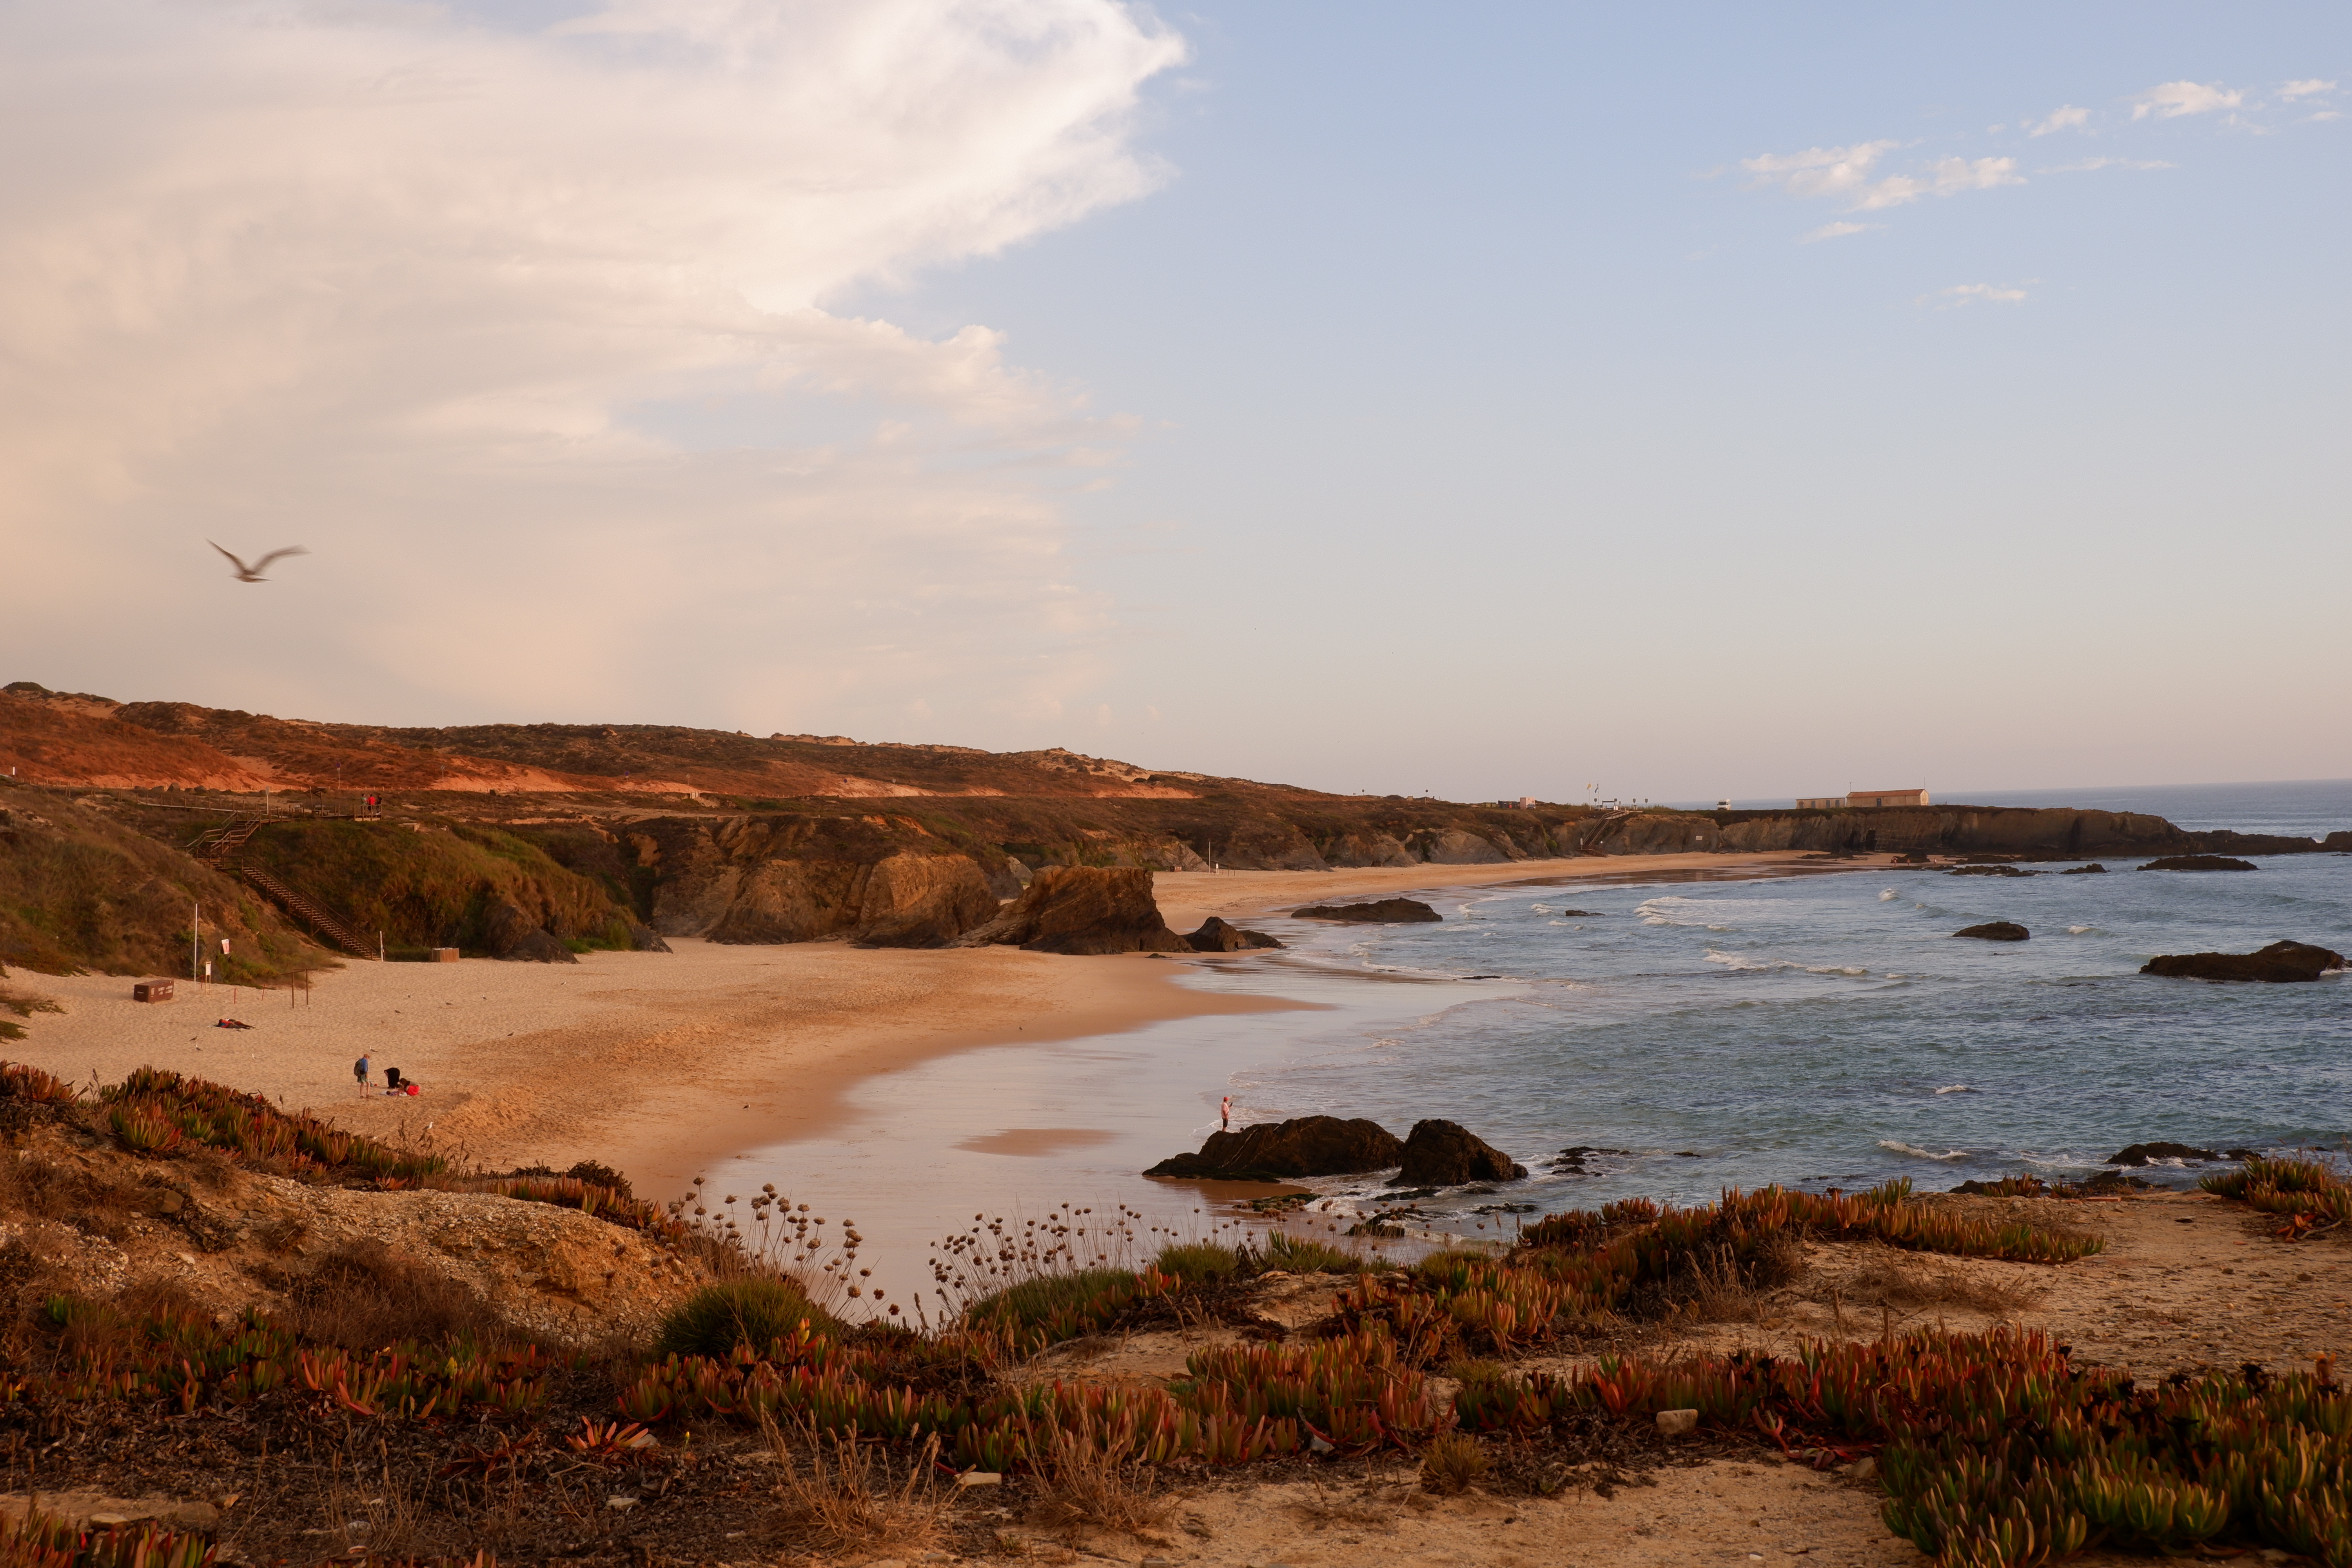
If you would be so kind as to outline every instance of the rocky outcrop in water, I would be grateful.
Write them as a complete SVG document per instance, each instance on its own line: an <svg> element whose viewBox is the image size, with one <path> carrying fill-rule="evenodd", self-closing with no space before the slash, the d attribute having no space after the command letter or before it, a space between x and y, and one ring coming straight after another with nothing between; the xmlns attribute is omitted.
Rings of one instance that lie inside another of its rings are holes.
<svg viewBox="0 0 2352 1568"><path fill-rule="evenodd" d="M2107 868L2102 864L2095 863L2071 868L2060 874L2063 875L2105 874Z"/></svg>
<svg viewBox="0 0 2352 1568"><path fill-rule="evenodd" d="M1398 898L1358 904L1307 907L1294 910L1294 918L1362 923L1410 923L1440 921L1443 918L1426 903Z"/></svg>
<svg viewBox="0 0 2352 1568"><path fill-rule="evenodd" d="M1198 1152L1175 1155L1145 1171L1145 1175L1194 1179L1270 1180L1362 1173L1395 1167L1403 1159L1404 1143L1370 1120L1313 1116L1212 1133Z"/></svg>
<svg viewBox="0 0 2352 1568"><path fill-rule="evenodd" d="M1451 1186L1477 1182L1517 1180L1527 1175L1526 1168L1456 1123L1438 1119L1417 1121L1402 1145L1400 1173L1391 1181L1393 1186Z"/></svg>
<svg viewBox="0 0 2352 1568"><path fill-rule="evenodd" d="M1136 952L1190 952L1192 944L1167 927L1152 894L1152 873L1143 868L1049 866L1037 870L1023 894L992 919L958 939L957 946L1013 944L1026 951L1083 955Z"/></svg>
<svg viewBox="0 0 2352 1568"><path fill-rule="evenodd" d="M2343 954L2312 944L2282 940L2251 954L2211 952L2179 955L2158 955L2142 967L2141 974L2227 982L2298 983L2317 981L2326 972L2346 967Z"/></svg>
<svg viewBox="0 0 2352 1568"><path fill-rule="evenodd" d="M1238 928L1218 917L1211 916L1198 929L1185 935L1185 940L1195 952L1234 952L1262 949L1278 949L1286 945L1267 933Z"/></svg>
<svg viewBox="0 0 2352 1568"><path fill-rule="evenodd" d="M2219 1152L2171 1142L2157 1141L2128 1145L2104 1162L2107 1166L2143 1167L2163 1161L2220 1162L2226 1157ZM2229 1158L2239 1158L2244 1152L2233 1151Z"/></svg>
<svg viewBox="0 0 2352 1568"><path fill-rule="evenodd" d="M2253 871L2259 868L2249 861L2218 855L2198 854L2158 858L2148 861L2137 868L2143 871Z"/></svg>
<svg viewBox="0 0 2352 1568"><path fill-rule="evenodd" d="M2038 872L2009 864L1974 865L1953 868L1945 873L1950 877L1988 877L2018 878L2036 876Z"/></svg>
<svg viewBox="0 0 2352 1568"><path fill-rule="evenodd" d="M2030 939L2030 931L2019 923L2008 921L1993 921L1965 928L1953 933L1955 938L1969 938L1997 942L2022 942Z"/></svg>

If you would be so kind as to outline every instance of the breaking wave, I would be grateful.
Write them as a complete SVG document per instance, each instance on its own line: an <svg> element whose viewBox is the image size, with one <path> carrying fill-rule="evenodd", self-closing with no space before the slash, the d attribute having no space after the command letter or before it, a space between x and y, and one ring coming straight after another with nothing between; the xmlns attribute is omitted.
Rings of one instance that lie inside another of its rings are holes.
<svg viewBox="0 0 2352 1568"><path fill-rule="evenodd" d="M1896 1140L1878 1140L1877 1146L1894 1152L1937 1162L1947 1162L1968 1158L1969 1151L1954 1149L1939 1153L1913 1146Z"/></svg>

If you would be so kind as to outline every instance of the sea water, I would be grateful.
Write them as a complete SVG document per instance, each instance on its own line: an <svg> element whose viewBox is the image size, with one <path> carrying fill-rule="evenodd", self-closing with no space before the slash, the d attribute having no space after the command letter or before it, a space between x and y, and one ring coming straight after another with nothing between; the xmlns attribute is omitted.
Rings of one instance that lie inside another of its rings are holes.
<svg viewBox="0 0 2352 1568"><path fill-rule="evenodd" d="M1185 967L1184 984L1306 1000L1316 1011L1176 1019L1112 1037L965 1052L866 1080L839 1129L746 1157L732 1178L857 1202L866 1233L933 1236L969 1225L974 1209L1036 1215L1063 1201L1178 1215L1206 1207L1189 1187L1141 1179L1147 1164L1200 1143L1229 1093L1240 1124L1318 1113L1373 1119L1401 1134L1425 1117L1458 1121L1529 1168L1527 1180L1413 1199L1434 1228L1504 1234L1522 1216L1636 1194L1685 1203L1775 1182L1820 1191L1907 1177L1926 1190L2023 1171L2054 1178L2087 1174L2127 1143L2163 1140L2218 1150L2341 1149L2352 1136L2352 986L2341 973L2311 984L2216 984L2138 974L2158 952L2248 952L2283 937L2352 952L2352 857L2314 854L2258 858L2255 872L2142 872L2138 857L2111 859L2105 874L1986 877L1921 868L1819 869L1755 880L1724 868L1648 879L1607 870L1558 883L1449 889L1437 867L1424 893L1442 922L1365 928L1274 918L1254 921L1291 945L1283 951ZM2165 812L2185 826L2318 834L2352 825L2352 785L2243 786L2197 812L2162 791L2109 792L2115 804ZM1340 1218L1398 1202L1376 1178L1310 1182ZM1958 929L1997 920L2027 926L2022 943L1955 938ZM2194 1170L2158 1167L2147 1174L2185 1185Z"/></svg>

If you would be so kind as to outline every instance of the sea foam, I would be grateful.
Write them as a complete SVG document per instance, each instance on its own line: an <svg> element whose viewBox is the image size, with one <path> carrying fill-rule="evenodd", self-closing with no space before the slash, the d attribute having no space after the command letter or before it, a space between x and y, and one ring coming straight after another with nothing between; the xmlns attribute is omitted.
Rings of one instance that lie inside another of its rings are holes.
<svg viewBox="0 0 2352 1568"><path fill-rule="evenodd" d="M1877 1146L1894 1152L1937 1162L1946 1162L1968 1158L1968 1150L1950 1149L1940 1154L1895 1140L1879 1140Z"/></svg>

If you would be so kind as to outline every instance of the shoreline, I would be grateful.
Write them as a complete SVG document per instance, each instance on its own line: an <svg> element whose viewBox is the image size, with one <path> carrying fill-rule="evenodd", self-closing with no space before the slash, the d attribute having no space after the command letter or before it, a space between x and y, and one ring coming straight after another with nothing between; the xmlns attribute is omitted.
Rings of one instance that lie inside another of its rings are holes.
<svg viewBox="0 0 2352 1568"><path fill-rule="evenodd" d="M853 949L838 942L736 947L679 938L675 953L590 953L576 965L467 961L455 965L352 963L320 976L304 1005L285 992L194 988L165 1005L132 1003L130 976L26 977L68 1007L64 1016L39 1016L8 1056L79 1080L115 1081L144 1064L209 1078L375 1136L420 1142L488 1167L595 1160L621 1170L648 1195L666 1194L728 1161L873 1121L851 1097L884 1076L978 1049L1130 1035L1157 1024L1209 1016L1327 1011L1329 1003L1183 985L1179 977L1232 954L1169 964L1139 954L1088 960L1001 949ZM1255 915L1331 900L1506 884L1639 881L1690 876L1722 881L1876 867L1886 856L1824 865L1792 851L1734 856L1706 853L1308 872L1156 873L1155 889L1171 926L1188 930L1213 913ZM359 1098L350 1073L362 1053L375 1072L394 1065L425 1088L418 1099ZM218 1016L241 1016L251 1031L215 1028Z"/></svg>

